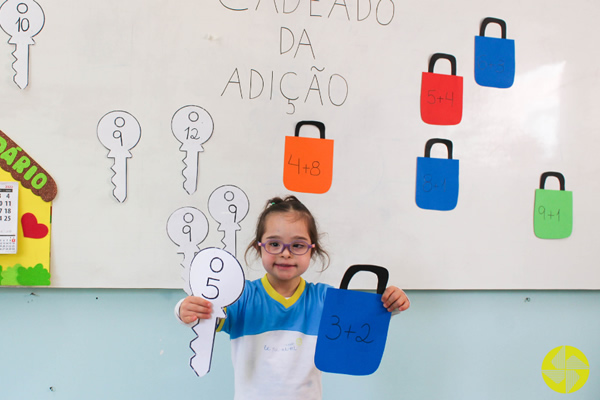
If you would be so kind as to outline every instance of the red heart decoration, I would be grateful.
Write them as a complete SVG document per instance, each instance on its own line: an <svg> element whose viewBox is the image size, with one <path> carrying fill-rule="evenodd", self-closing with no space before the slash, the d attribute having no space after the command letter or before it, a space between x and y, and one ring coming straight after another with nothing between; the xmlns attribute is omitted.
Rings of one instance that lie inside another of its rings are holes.
<svg viewBox="0 0 600 400"><path fill-rule="evenodd" d="M21 223L24 237L38 239L44 238L48 234L49 230L48 226L43 224L39 224L35 215L31 213L25 213L21 219Z"/></svg>

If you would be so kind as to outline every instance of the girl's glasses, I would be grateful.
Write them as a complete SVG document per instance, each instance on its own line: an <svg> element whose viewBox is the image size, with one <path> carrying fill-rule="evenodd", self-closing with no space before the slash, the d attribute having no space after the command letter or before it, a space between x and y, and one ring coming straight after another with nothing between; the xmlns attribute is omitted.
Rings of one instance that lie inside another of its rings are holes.
<svg viewBox="0 0 600 400"><path fill-rule="evenodd" d="M302 255L306 254L309 250L314 248L316 246L314 244L310 244L303 240L295 240L287 244L280 240L276 239L269 239L263 243L259 242L258 245L263 248L270 254L274 255L278 255L282 253L287 248L292 254L297 255Z"/></svg>

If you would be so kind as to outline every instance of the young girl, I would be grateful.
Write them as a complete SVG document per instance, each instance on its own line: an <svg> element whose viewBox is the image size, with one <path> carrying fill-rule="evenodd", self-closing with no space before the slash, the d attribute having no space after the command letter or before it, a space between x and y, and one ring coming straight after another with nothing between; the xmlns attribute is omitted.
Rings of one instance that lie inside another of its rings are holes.
<svg viewBox="0 0 600 400"><path fill-rule="evenodd" d="M326 269L329 259L327 252L321 247L316 223L310 211L294 196L270 199L258 220L255 237L245 253L254 252L260 257L266 273L262 279L247 282L243 294L237 302L227 308L227 318L221 322L218 328L230 334L235 375L235 399L259 399L304 400L321 399L321 374L314 364L316 341L326 291L329 285L308 283L301 276L308 269L312 258L319 257ZM211 303L203 298L190 296L182 301L176 311L181 321L191 323L200 318L209 318L213 311ZM404 292L396 287L390 285L382 296L382 306L389 311L406 310L410 303Z"/></svg>

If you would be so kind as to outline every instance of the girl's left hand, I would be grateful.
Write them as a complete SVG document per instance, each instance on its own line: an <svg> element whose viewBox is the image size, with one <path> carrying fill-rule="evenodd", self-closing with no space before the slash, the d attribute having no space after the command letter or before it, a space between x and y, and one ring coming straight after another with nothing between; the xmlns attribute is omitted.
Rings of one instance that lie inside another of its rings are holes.
<svg viewBox="0 0 600 400"><path fill-rule="evenodd" d="M391 286L386 288L385 292L383 293L382 298L383 305L388 311L392 312L397 310L400 311L404 311L410 307L410 301L406 295L404 291L394 286Z"/></svg>

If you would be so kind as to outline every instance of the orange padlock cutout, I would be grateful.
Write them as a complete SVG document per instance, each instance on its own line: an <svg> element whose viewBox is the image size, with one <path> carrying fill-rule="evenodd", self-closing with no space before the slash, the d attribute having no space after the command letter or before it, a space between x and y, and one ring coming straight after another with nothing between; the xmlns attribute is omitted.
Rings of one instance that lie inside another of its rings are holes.
<svg viewBox="0 0 600 400"><path fill-rule="evenodd" d="M333 153L334 141L329 139L325 139L325 126L322 122L316 121L301 121L296 124L295 132L295 136L286 136L285 141L284 168L283 177L284 185L288 190L297 192L321 194L326 192L330 189L332 181L333 159ZM317 127L320 133L320 138L305 138L299 136L300 128L305 125L311 125Z"/></svg>

